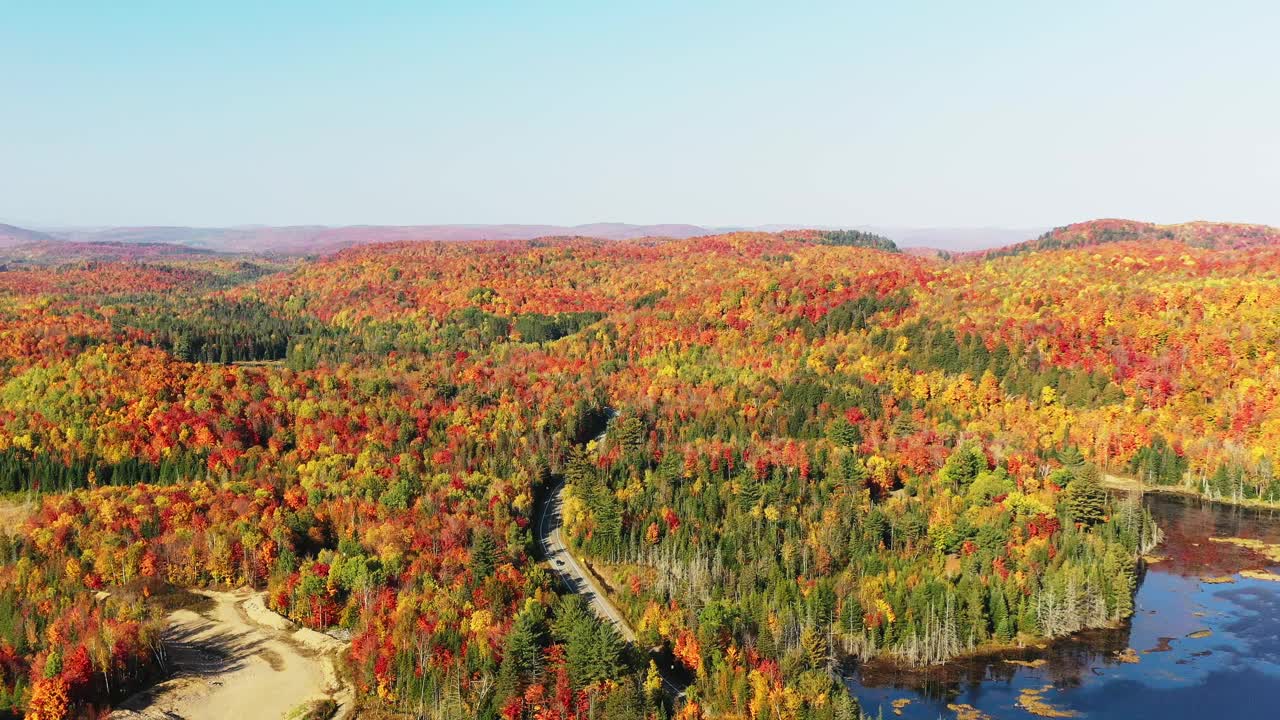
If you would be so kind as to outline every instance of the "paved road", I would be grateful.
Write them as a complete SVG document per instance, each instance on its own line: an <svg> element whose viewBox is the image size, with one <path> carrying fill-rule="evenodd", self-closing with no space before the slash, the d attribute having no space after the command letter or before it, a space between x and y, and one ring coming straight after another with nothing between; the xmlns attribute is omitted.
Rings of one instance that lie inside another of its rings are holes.
<svg viewBox="0 0 1280 720"><path fill-rule="evenodd" d="M561 512L564 485L562 481L552 489L539 517L537 530L544 554L552 570L569 591L582 595L592 610L599 616L613 623L627 643L635 643L636 634L617 609L606 596L595 580L569 551L563 540L561 530Z"/></svg>
<svg viewBox="0 0 1280 720"><path fill-rule="evenodd" d="M570 552L563 539L561 531L564 482L560 481L550 491L548 497L538 515L535 529L544 555L552 571L560 580L568 591L583 595L590 609L598 616L613 623L622 637L629 643L636 644L636 634L593 577ZM660 671L665 689L676 699L683 697L684 687L677 675L650 649L650 657L654 659ZM602 431L594 440L598 442L605 437L606 432Z"/></svg>

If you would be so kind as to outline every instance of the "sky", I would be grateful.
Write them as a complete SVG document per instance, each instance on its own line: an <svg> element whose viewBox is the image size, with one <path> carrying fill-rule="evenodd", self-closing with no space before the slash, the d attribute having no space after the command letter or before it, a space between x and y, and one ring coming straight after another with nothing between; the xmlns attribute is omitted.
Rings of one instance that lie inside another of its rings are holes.
<svg viewBox="0 0 1280 720"><path fill-rule="evenodd" d="M515 2L104 2L0 0L0 221L41 226L150 225L683 222L715 226L768 224L1045 227L1103 216L1177 223L1195 218L1280 224L1280 4L1272 1L982 2Z"/></svg>

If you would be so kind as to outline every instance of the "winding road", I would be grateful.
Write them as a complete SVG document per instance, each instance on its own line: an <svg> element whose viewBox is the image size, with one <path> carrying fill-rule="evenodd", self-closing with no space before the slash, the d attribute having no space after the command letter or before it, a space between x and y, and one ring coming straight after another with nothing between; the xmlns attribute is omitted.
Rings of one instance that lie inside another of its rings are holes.
<svg viewBox="0 0 1280 720"><path fill-rule="evenodd" d="M634 644L637 638L634 631L598 585L595 580L569 551L563 540L561 529L564 482L559 482L552 490L539 515L537 530L544 554L552 570L570 592L582 595L593 612L603 619L610 621L626 641Z"/></svg>
<svg viewBox="0 0 1280 720"><path fill-rule="evenodd" d="M599 617L612 623L627 642L634 645L636 641L636 634L593 577L572 554L565 543L561 531L564 482L560 481L550 491L538 515L535 529L543 554L551 569L568 591L583 596L591 610ZM675 700L684 696L684 685L673 668L663 661L656 649L649 649L649 655L658 668L665 689ZM608 427L593 440L597 443L604 438Z"/></svg>

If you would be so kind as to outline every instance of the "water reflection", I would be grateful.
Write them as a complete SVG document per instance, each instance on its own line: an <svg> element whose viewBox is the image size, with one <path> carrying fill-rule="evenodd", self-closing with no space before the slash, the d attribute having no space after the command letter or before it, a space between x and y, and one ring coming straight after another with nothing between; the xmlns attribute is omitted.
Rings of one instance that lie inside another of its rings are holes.
<svg viewBox="0 0 1280 720"><path fill-rule="evenodd" d="M1275 563L1246 547L1209 538L1245 538L1280 544L1280 513L1211 504L1196 499L1150 495L1144 499L1164 531L1165 539L1141 578L1132 620L1123 628L1090 631L1037 648L973 658L923 670L906 670L881 662L850 669L848 684L871 715L882 707L885 717L896 717L893 701L911 700L898 708L903 718L956 717L947 704L971 706L994 718L1034 718L1016 703L1023 690L1046 688L1042 699L1057 708L1094 718L1200 718L1209 707L1221 718L1257 712L1260 699L1280 697L1280 583L1240 576L1240 570L1276 569Z"/></svg>

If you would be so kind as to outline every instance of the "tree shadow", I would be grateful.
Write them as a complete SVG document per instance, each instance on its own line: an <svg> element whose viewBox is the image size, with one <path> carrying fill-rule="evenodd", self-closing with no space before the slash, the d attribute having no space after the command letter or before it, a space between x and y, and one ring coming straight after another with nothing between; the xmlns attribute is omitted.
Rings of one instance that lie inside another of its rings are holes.
<svg viewBox="0 0 1280 720"><path fill-rule="evenodd" d="M139 712L147 711L148 716L175 718L181 717L168 709L153 707L162 694L184 680L202 681L215 686L222 684L218 677L244 668L249 659L255 656L261 657L276 671L283 669L283 662L277 653L263 646L267 640L250 631L236 632L220 629L217 622L201 619L173 624L163 634L166 674L162 680L117 705L117 709Z"/></svg>

